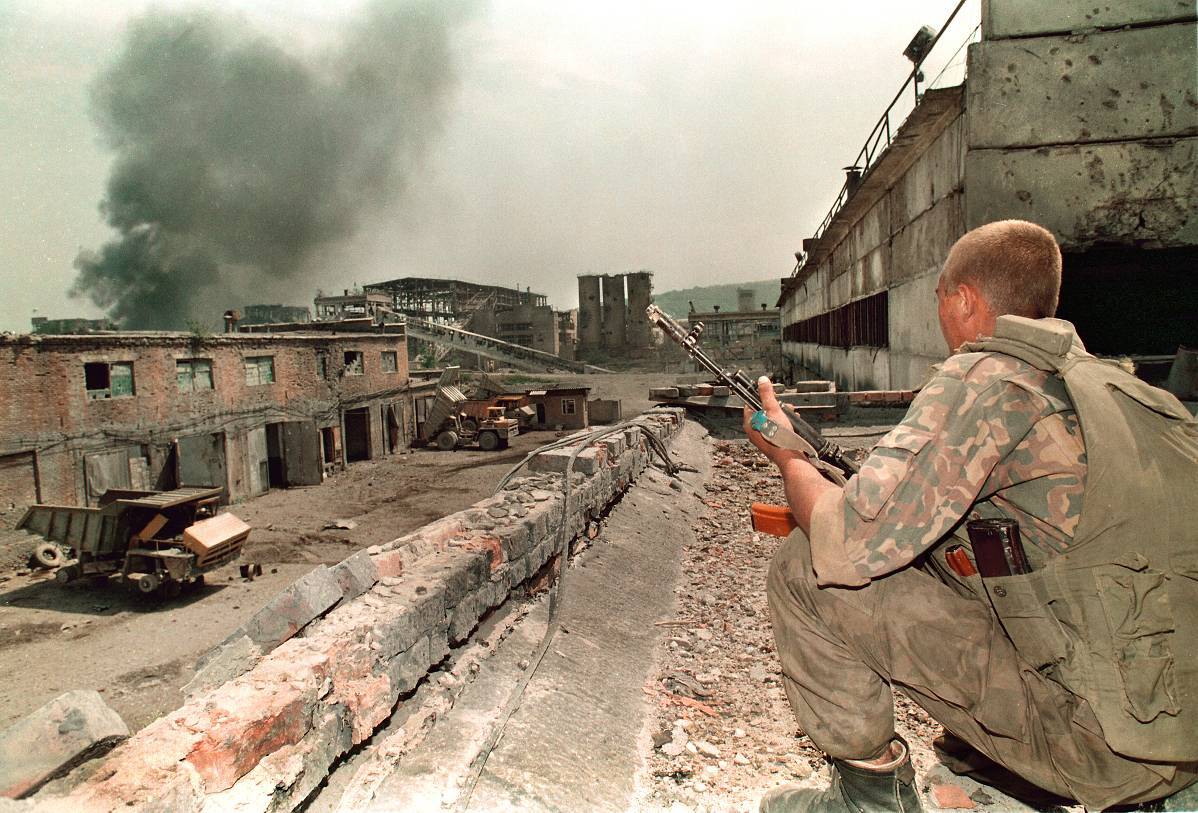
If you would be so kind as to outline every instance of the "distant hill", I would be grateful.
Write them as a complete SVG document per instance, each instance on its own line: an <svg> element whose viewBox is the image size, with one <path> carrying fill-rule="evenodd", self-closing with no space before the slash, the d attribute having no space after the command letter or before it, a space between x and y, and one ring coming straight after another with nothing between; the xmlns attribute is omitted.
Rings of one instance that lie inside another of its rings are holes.
<svg viewBox="0 0 1198 813"><path fill-rule="evenodd" d="M662 292L653 294L654 302L665 311L676 318L685 319L689 310L689 302L693 301L696 312L710 312L716 304L722 311L735 310L737 306L737 290L743 288L753 288L755 309L759 309L762 303L767 303L769 308L773 308L780 297L781 286L780 277L768 280L706 286Z"/></svg>

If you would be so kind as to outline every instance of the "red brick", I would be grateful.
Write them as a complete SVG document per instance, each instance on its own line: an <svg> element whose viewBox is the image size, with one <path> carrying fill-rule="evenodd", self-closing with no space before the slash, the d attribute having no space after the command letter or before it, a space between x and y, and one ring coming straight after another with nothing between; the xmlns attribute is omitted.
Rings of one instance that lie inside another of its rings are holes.
<svg viewBox="0 0 1198 813"><path fill-rule="evenodd" d="M975 803L960 785L950 783L932 784L932 794L936 805L942 809L961 809L966 810L975 808Z"/></svg>
<svg viewBox="0 0 1198 813"><path fill-rule="evenodd" d="M371 558L377 570L378 578L393 578L401 576L404 568L402 555L404 550L398 549L373 555Z"/></svg>

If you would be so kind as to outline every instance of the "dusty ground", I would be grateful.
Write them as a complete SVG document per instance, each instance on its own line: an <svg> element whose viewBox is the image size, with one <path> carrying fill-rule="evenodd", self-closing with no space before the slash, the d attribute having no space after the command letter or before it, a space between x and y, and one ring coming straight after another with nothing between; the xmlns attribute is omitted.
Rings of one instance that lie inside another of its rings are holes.
<svg viewBox="0 0 1198 813"><path fill-rule="evenodd" d="M283 588L319 563L334 564L362 547L393 539L443 515L457 511L490 494L496 482L532 448L554 439L554 433L521 434L510 450L494 453L464 450L447 453L426 450L353 465L319 486L274 491L230 508L254 527L241 562L261 563L264 574L251 582L240 577L236 564L213 573L200 590L173 600L147 600L106 584L78 583L61 588L41 572L11 571L0 574L0 729L70 688L97 688L134 731L181 703L179 688L191 678L197 658L220 641ZM353 530L324 529L331 519L353 520Z"/></svg>

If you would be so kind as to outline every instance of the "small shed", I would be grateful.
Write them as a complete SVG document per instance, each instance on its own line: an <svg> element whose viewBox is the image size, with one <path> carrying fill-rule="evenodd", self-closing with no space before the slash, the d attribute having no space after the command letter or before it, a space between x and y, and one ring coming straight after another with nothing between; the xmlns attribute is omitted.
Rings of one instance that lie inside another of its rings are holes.
<svg viewBox="0 0 1198 813"><path fill-rule="evenodd" d="M531 391L528 393L529 403L536 411L536 428L570 430L585 428L589 426L587 403L587 397L590 391L590 387L565 387Z"/></svg>

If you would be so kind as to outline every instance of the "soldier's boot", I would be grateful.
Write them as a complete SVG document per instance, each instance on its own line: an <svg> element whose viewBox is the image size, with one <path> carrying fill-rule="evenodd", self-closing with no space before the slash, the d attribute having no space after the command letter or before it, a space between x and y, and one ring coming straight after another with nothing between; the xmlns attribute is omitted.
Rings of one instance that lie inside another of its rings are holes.
<svg viewBox="0 0 1198 813"><path fill-rule="evenodd" d="M880 813L892 811L896 813L922 813L923 809L915 784L915 778L907 744L899 737L893 742L901 747L901 753L890 762L879 765L864 761L832 759L832 777L830 786L822 790L791 785L774 788L762 798L759 808L762 813Z"/></svg>

